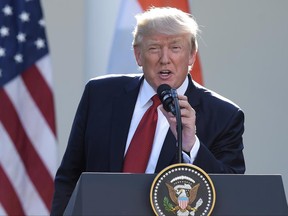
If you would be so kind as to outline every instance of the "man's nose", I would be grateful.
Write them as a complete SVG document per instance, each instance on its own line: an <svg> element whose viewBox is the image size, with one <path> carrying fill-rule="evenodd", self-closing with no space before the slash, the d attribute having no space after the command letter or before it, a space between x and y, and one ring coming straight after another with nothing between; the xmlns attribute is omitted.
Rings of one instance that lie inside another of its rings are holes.
<svg viewBox="0 0 288 216"><path fill-rule="evenodd" d="M168 64L170 63L169 50L168 48L164 47L162 50L161 54L160 63L166 65L164 64Z"/></svg>

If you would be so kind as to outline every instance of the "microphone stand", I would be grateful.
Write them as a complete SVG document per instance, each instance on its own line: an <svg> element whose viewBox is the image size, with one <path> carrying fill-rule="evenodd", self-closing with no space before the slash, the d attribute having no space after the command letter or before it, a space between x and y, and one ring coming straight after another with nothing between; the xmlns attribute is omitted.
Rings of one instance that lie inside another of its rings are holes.
<svg viewBox="0 0 288 216"><path fill-rule="evenodd" d="M179 164L183 162L182 157L182 124L180 108L177 94L176 89L171 89L171 93L175 107L176 115L176 120L177 124L176 128L177 132L177 153L176 158Z"/></svg>

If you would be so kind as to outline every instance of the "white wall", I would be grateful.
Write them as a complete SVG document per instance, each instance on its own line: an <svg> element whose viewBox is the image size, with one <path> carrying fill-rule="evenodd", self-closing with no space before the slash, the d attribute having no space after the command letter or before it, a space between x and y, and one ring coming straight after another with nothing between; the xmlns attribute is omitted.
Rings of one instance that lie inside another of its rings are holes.
<svg viewBox="0 0 288 216"><path fill-rule="evenodd" d="M82 1L74 0L42 0L42 5L46 23L46 28L52 61L54 84L54 91L56 110L56 116L59 145L59 162L60 162L65 149L75 112L83 90L85 80L84 79L84 15L84 6Z"/></svg>
<svg viewBox="0 0 288 216"><path fill-rule="evenodd" d="M282 174L287 197L288 189L288 140L287 136L288 128L288 116L286 112L288 105L287 95L288 91L288 45L287 41L288 35L287 13L288 1L284 0L252 0L232 1L224 0L210 1L192 0L191 5L192 11L202 30L199 41L199 47L205 83L206 86L231 99L243 108L246 115L246 130L244 138L247 174ZM53 63L58 134L60 146L59 158L61 159L66 146L72 122L85 82L91 77L102 73L106 67L116 16L120 1L107 0L103 1L88 0L84 1L72 0L50 0L42 2L46 18L48 36Z"/></svg>
<svg viewBox="0 0 288 216"><path fill-rule="evenodd" d="M287 41L288 35L287 13L288 1L284 0L268 0L238 1L218 0L216 1L192 1L192 7L193 13L202 28L200 43L200 52L206 86L215 90L231 99L242 107L246 115L246 130L244 138L246 164L247 162L247 174L282 174L287 195L288 187L288 123L288 99L287 95L288 91L288 45Z"/></svg>

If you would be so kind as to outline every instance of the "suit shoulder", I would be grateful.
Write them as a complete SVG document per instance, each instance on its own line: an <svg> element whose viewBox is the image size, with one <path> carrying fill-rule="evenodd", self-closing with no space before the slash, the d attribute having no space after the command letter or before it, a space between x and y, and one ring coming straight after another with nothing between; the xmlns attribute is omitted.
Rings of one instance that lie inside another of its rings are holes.
<svg viewBox="0 0 288 216"><path fill-rule="evenodd" d="M143 74L139 74L141 73L137 74L109 74L95 77L89 80L87 84L93 85L94 84L98 84L105 83L103 84L112 83L118 83L120 82L122 84L126 82L128 82L135 79L139 79L141 78Z"/></svg>
<svg viewBox="0 0 288 216"><path fill-rule="evenodd" d="M128 83L134 80L139 80L144 75L141 73L137 73L139 74L109 74L101 76L98 76L91 79L87 82L86 86L101 87L110 87L108 86L115 88L118 86L122 86L126 84L124 83Z"/></svg>
<svg viewBox="0 0 288 216"><path fill-rule="evenodd" d="M211 103L215 108L215 106L227 109L228 110L241 110L241 109L238 104L218 93L199 84L195 82L194 81L195 88L196 86L196 92L197 90L199 95L200 93L201 97L202 102L207 103Z"/></svg>

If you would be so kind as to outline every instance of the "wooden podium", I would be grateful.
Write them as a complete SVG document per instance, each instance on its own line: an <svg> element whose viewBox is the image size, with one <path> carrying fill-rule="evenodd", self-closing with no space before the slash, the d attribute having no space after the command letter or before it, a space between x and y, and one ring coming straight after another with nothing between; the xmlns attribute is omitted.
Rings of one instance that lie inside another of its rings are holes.
<svg viewBox="0 0 288 216"><path fill-rule="evenodd" d="M150 204L150 189L156 174L135 174L113 173L83 173L80 178L73 193L64 213L64 215L105 215L114 216L118 215L149 216L155 215ZM211 174L210 177L214 185L216 193L216 200L214 209L212 213L213 216L250 216L254 215L263 216L280 216L288 215L288 208L281 175L221 175Z"/></svg>

